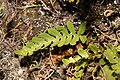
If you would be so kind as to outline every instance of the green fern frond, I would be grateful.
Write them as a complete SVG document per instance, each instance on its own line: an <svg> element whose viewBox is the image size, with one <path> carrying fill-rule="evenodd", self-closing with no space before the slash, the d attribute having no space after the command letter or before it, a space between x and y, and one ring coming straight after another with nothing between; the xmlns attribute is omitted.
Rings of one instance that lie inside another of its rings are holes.
<svg viewBox="0 0 120 80"><path fill-rule="evenodd" d="M79 30L77 31L76 31L74 26L72 22L68 21L66 25L67 25L67 29L62 26L58 26L58 27L54 29L55 28L49 28L47 32L46 33L42 33L37 36L39 37L33 37L31 41L26 43L26 46L22 46L24 47L20 50L16 50L15 53L15 54L23 56L29 56L33 54L35 50L36 51L40 49L43 49L49 46L49 47L53 48L55 46L62 47L62 46L70 44L71 45L75 45L77 41L78 43L79 39L82 43L85 43L86 39L86 36L82 34L85 32L86 27L86 23L82 23L80 26Z"/></svg>

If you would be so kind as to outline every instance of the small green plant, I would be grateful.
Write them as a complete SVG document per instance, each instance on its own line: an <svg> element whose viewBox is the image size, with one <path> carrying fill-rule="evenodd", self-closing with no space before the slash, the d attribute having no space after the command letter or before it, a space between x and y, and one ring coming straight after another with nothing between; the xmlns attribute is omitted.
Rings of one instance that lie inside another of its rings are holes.
<svg viewBox="0 0 120 80"><path fill-rule="evenodd" d="M86 45L85 44L86 48L79 48L74 56L66 57L63 58L62 61L65 65L69 65L69 67L73 67L74 69L74 71L72 71L72 80L81 80L84 76L88 77L86 79L88 80L92 78L94 80L100 79L101 80L114 80L119 79L120 73L120 54L119 56L120 50L120 46L118 42L117 42L113 45L107 45L101 46L100 44L96 45L94 44L96 43L92 42L88 44L90 45ZM63 26L59 26L55 28L49 28L47 32L46 33L42 33L37 36L39 37L33 37L31 41L27 42L25 46L20 50L16 50L15 53L15 54L23 56L29 56L33 54L37 50L46 48L46 47L54 49L55 46L62 47L62 46L70 44L71 45L76 45L76 42L83 43L83 44L85 43L87 39L85 35L83 35L86 29L86 23L83 23L80 25L78 30L75 30L75 28L72 22L68 21L66 25L67 28L66 28Z"/></svg>
<svg viewBox="0 0 120 80"><path fill-rule="evenodd" d="M49 28L47 32L46 33L42 33L37 36L39 37L33 37L31 41L27 42L25 46L22 46L24 47L20 50L16 50L15 53L15 54L23 56L29 56L33 54L34 52L40 50L38 49L43 49L49 46L51 48L53 48L55 46L62 47L64 45L69 45L67 44L74 45L77 43L75 42L81 41L82 43L86 43L85 42L87 39L85 35L82 34L85 32L86 27L86 23L82 23L80 26L78 31L76 31L74 26L72 22L68 21L66 25L67 25L67 29L63 26L59 26L54 29L55 28Z"/></svg>
<svg viewBox="0 0 120 80"><path fill-rule="evenodd" d="M99 46L94 45L96 44L90 43L87 48L88 49L82 50L84 49L78 49L77 53L79 53L76 56L67 58L63 58L62 61L65 64L71 66L69 65L73 66L70 64L74 64L75 67L74 68L75 72L73 73L74 77L71 79L76 80L80 80L82 77L83 76L87 74L88 73L89 73L91 74L87 76L89 76L88 79L92 77L92 78L96 80L97 79L99 78L101 80L115 80L119 78L120 72L120 60L119 56L120 56L119 54L120 50L120 45L115 45L117 46L110 45L105 47ZM97 75L95 78L95 74Z"/></svg>

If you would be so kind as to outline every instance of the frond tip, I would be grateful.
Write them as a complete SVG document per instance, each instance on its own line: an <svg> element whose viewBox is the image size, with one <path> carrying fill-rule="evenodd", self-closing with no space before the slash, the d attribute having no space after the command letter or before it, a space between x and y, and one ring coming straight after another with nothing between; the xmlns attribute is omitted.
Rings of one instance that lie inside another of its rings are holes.
<svg viewBox="0 0 120 80"><path fill-rule="evenodd" d="M68 21L66 25L67 25L67 29L63 26L58 26L58 27L54 29L55 28L49 28L47 32L45 33L38 34L40 35L37 37L33 37L31 41L26 43L26 46L23 46L21 50L15 50L15 54L23 56L29 56L33 54L35 50L36 51L40 49L43 49L49 46L49 47L53 48L55 46L62 47L62 46L70 44L70 45L74 45L77 43L75 42L81 41L82 43L86 43L85 42L87 39L85 35L83 35L85 31L86 27L86 23L82 23L79 28L78 31L76 31L74 26L72 22Z"/></svg>

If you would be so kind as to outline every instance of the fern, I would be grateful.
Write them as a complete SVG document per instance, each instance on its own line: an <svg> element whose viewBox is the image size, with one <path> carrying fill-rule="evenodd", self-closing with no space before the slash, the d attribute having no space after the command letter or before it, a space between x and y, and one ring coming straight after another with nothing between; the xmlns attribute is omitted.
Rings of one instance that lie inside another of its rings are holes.
<svg viewBox="0 0 120 80"><path fill-rule="evenodd" d="M111 47L107 47L106 51L105 49L104 55L106 58L110 63L112 68L115 72L115 73L120 74L120 60L118 52L119 52L118 49L119 46L115 47L117 46L109 46Z"/></svg>
<svg viewBox="0 0 120 80"><path fill-rule="evenodd" d="M83 49L79 48L76 55L75 56L67 57L68 58L64 57L62 60L62 62L66 65L73 67L74 67L74 71L73 76L74 74L73 80L77 80L77 79L81 80L83 76L86 76L86 72L88 72L92 74L91 76L94 78L94 74L97 73L97 76L103 76L99 79L104 80L104 79L109 80L117 80L115 79L119 78L120 72L120 60L119 56L120 56L119 54L120 50L120 46L119 44L115 46L114 45L110 45L103 47L99 45L100 46L93 44L95 43L89 43L89 46L88 44L87 49ZM94 66L92 65L101 66L98 69Z"/></svg>
<svg viewBox="0 0 120 80"><path fill-rule="evenodd" d="M78 31L76 31L72 22L68 21L66 25L67 25L67 29L62 26L58 26L58 27L54 29L55 28L49 28L47 32L46 33L42 33L37 36L39 37L33 37L31 41L26 43L26 46L22 46L24 47L20 50L16 50L15 53L15 54L23 56L29 56L33 54L35 50L36 51L40 49L43 49L49 46L51 48L53 48L55 46L62 47L64 45L69 45L67 44L74 45L75 45L77 41L78 43L79 39L82 43L85 43L86 39L87 39L86 36L83 35L83 34L85 31L86 27L86 23L82 23L80 26Z"/></svg>

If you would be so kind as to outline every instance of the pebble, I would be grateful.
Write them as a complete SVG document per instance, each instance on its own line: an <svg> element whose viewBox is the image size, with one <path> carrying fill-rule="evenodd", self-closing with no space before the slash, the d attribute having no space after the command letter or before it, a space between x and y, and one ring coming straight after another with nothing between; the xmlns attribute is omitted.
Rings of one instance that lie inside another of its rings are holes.
<svg viewBox="0 0 120 80"><path fill-rule="evenodd" d="M120 5L120 0L115 0L114 3L115 4L116 4Z"/></svg>
<svg viewBox="0 0 120 80"><path fill-rule="evenodd" d="M23 78L19 78L19 80L25 80Z"/></svg>
<svg viewBox="0 0 120 80"><path fill-rule="evenodd" d="M18 75L22 75L23 74L23 70L21 68L18 72Z"/></svg>

